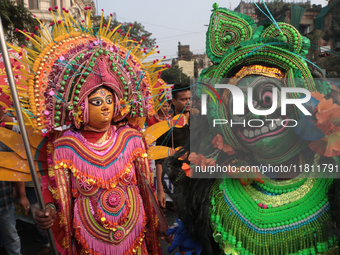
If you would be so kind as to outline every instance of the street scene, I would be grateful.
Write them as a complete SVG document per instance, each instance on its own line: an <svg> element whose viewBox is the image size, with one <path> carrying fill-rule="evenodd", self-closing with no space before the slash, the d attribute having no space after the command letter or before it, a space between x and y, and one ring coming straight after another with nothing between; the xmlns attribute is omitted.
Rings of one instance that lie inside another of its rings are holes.
<svg viewBox="0 0 340 255"><path fill-rule="evenodd" d="M340 227L340 79L340 0L287 1L283 0L255 1L245 0L217 2L209 0L166 1L40 0L0 0L0 255L133 255L217 255L221 254L232 255L339 255Z"/></svg>

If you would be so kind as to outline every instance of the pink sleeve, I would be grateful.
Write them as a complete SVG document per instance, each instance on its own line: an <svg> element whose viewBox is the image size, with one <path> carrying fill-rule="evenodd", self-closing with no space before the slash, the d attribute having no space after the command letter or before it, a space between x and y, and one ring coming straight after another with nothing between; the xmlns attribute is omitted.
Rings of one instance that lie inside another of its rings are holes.
<svg viewBox="0 0 340 255"><path fill-rule="evenodd" d="M43 184L42 193L45 204L50 203L55 203L55 201L49 189L48 188L48 175L45 175L41 177L42 179L42 186Z"/></svg>

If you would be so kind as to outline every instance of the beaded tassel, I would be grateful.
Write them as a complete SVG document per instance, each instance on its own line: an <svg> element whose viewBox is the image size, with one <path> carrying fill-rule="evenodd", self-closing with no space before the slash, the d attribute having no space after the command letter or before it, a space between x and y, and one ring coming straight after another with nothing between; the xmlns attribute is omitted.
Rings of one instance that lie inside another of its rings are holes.
<svg viewBox="0 0 340 255"><path fill-rule="evenodd" d="M252 213L252 209L241 205L242 201L248 193L233 196L232 192L225 192L226 188L236 192L240 192L236 187L240 185L238 180L230 179L216 181L212 188L211 200L212 208L210 216L214 233L214 240L220 244L222 249L229 252L233 250L239 254L315 254L326 251L334 246L335 242L334 238L328 238L323 228L323 222L332 220L328 211L329 206L326 200L325 187L331 182L326 179L316 180L314 187L310 192L320 192L319 199L315 199L308 201L311 205L320 208L316 213L305 211L303 207L299 209L304 218L295 223L293 219L286 221L286 223L278 228L275 223L270 223L263 228L254 228L252 223L246 220ZM274 210L271 214L273 222L281 220L284 214L288 214L290 209L288 204L281 207L277 207L281 210ZM270 209L257 208L256 217L266 217L265 211L270 211ZM307 199L310 194L307 191L299 200ZM324 203L321 208L318 203Z"/></svg>

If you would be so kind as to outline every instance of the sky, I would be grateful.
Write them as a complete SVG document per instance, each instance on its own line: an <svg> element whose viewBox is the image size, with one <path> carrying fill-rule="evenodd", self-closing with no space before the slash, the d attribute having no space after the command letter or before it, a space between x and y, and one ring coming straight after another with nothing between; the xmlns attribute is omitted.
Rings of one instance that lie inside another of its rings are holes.
<svg viewBox="0 0 340 255"><path fill-rule="evenodd" d="M161 59L164 55L169 60L177 57L178 47L178 41L183 45L190 45L190 50L195 54L201 54L205 53L205 42L207 27L209 23L213 3L217 1L205 0L173 0L169 1L159 0L94 0L98 10L98 14L101 14L101 9L105 10L105 16L115 12L118 22L132 22L136 21L143 24L146 30L152 34L152 38L156 38L156 43L159 47L160 54L152 55L149 59ZM240 1L218 1L219 7L225 7L234 10L238 5ZM312 4L320 4L324 7L328 3L324 0L311 0Z"/></svg>

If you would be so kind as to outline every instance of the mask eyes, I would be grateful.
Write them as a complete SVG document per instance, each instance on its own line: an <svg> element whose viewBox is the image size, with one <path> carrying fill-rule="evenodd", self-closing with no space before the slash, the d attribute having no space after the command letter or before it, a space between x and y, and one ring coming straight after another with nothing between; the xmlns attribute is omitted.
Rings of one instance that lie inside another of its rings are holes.
<svg viewBox="0 0 340 255"><path fill-rule="evenodd" d="M113 103L113 99L110 97L111 98L107 98L106 101L107 104L112 104Z"/></svg>
<svg viewBox="0 0 340 255"><path fill-rule="evenodd" d="M94 100L89 102L91 103L91 104L95 106L100 106L104 103L103 102L102 100Z"/></svg>
<svg viewBox="0 0 340 255"><path fill-rule="evenodd" d="M262 103L264 106L268 106L272 105L273 100L273 96L272 91L267 91L263 93L262 98Z"/></svg>

